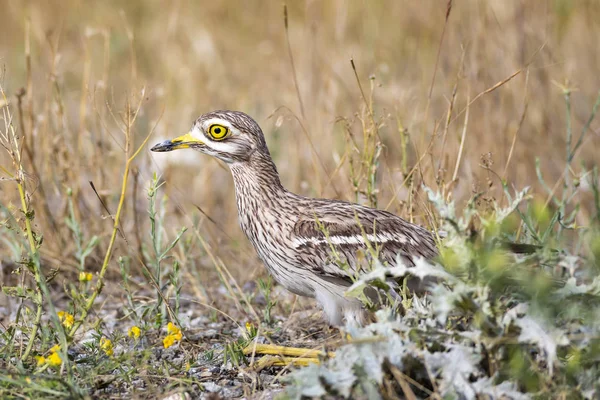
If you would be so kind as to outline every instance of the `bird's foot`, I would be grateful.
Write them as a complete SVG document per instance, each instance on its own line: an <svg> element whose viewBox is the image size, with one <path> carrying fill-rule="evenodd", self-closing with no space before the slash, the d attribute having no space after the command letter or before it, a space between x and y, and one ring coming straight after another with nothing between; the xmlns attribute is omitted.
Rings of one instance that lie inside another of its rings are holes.
<svg viewBox="0 0 600 400"><path fill-rule="evenodd" d="M260 359L251 365L257 371L273 366L286 366L290 365L301 366L305 366L314 363L319 363L325 357L333 357L335 353L331 352L326 353L319 350L263 344L253 343L244 348L243 353L248 356L263 355Z"/></svg>

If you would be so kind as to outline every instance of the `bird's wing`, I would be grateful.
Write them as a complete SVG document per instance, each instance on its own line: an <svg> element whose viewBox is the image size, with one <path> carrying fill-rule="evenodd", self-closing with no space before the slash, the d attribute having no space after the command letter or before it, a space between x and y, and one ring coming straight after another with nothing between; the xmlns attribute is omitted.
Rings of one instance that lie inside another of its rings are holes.
<svg viewBox="0 0 600 400"><path fill-rule="evenodd" d="M306 249L312 253L329 254L333 247L347 258L351 271L345 271L334 265L315 266L315 272L326 275L332 275L338 277L348 277L349 273L356 273L356 253L359 249L366 250L369 244L374 248L378 248L385 252L388 259L394 259L397 254L408 256L431 258L437 254L435 242L430 232L419 226L410 223L388 212L344 202L335 203L309 209L305 214L298 217L293 230L293 243L295 248L299 250Z"/></svg>

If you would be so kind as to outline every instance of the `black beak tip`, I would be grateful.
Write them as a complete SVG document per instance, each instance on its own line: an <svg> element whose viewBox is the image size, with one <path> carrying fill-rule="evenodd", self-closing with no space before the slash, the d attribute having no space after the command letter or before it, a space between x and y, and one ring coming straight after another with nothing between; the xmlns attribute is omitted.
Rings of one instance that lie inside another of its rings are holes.
<svg viewBox="0 0 600 400"><path fill-rule="evenodd" d="M153 152L167 152L171 150L172 150L172 144L169 140L162 142L155 145L150 149Z"/></svg>

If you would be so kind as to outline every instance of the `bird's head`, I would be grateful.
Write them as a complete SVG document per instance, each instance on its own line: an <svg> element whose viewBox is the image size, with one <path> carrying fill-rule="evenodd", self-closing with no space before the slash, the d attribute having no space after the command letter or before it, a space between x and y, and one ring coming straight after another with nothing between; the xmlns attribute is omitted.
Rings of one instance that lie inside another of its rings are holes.
<svg viewBox="0 0 600 400"><path fill-rule="evenodd" d="M174 139L161 142L152 147L150 151L163 152L186 148L191 148L218 158L227 163L247 162L255 151L268 152L261 128L251 117L244 113L237 111L213 111L199 117L193 124L190 132Z"/></svg>

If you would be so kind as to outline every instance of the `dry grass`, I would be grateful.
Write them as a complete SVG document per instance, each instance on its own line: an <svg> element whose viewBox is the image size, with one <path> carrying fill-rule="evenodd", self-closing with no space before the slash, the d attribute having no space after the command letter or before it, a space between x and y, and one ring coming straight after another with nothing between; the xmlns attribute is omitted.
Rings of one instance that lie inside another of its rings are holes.
<svg viewBox="0 0 600 400"><path fill-rule="evenodd" d="M566 118L564 92L571 90L573 145L586 122L600 87L598 38L600 34L600 6L596 1L483 2L474 0L454 3L450 11L442 1L328 2L289 2L287 31L281 3L257 1L235 2L152 1L140 2L86 2L73 0L24 3L1 0L0 49L1 83L8 96L21 146L29 208L36 211L32 229L43 236L40 264L47 274L59 267L57 291L81 270L72 231L66 223L71 209L86 240L98 235L99 241L83 267L99 273L113 234L116 246L108 262L107 285L117 292L121 276L117 258L128 255L135 275L148 268L148 231L146 191L155 171L166 181L161 193L168 195L164 232L172 240L182 225L190 228L183 245L174 247L172 255L181 262L186 292L219 309L226 308L211 288L217 275L249 319L260 319L238 287L266 273L238 228L233 189L226 166L198 153L151 154L146 145L131 162L121 215L114 230L110 215L117 213L127 159L150 133L149 144L184 133L199 114L215 109L239 109L252 115L261 125L286 187L304 195L346 199L373 204L433 228L437 225L421 187L423 183L462 203L481 191L484 200L502 199L501 177L512 187L534 186L533 194L543 202L548 198L536 175L536 157L540 158L540 170L549 188L559 187L565 179ZM600 124L596 121L589 128L570 173L599 164ZM14 211L20 202L11 180L0 183L0 205ZM0 263L5 264L5 284L15 281L7 267L19 259L5 242L0 241ZM592 196L583 194L577 224L585 225L593 209ZM11 159L0 151L0 168L11 170ZM0 306L10 300L0 293Z"/></svg>
<svg viewBox="0 0 600 400"><path fill-rule="evenodd" d="M231 4L161 3L85 3L74 1L30 5L7 1L1 8L6 17L0 37L5 89L12 97L18 128L25 138L25 165L32 178L31 188L38 229L45 234L47 257L58 262L70 235L64 224L66 187L74 189L75 210L88 234L105 237L110 224L101 216L107 214L88 184L91 180L113 213L122 173L124 138L121 132L126 102L142 100L141 113L132 131L137 145L158 121L152 142L184 132L196 116L208 110L226 108L243 110L254 116L263 127L286 186L306 195L355 199L348 161L361 155L363 133L374 130L364 103L371 101L381 155L377 183L379 205L427 224L419 184L447 186L449 195L464 200L477 191L487 190L488 180L498 189L498 182L480 167L481 157L490 154L494 170L514 186L536 185L534 158L541 158L541 169L550 186L564 173L557 161L565 158L565 108L559 84L578 89L573 94L573 123L575 131L585 122L600 83L595 67L600 62L594 39L600 32L600 8L593 2L555 2L492 4L477 2L454 4L442 39L446 6L439 3L388 2L379 4L330 2L293 3L289 10L289 35L305 116L301 113L286 45L282 6L251 1L242 9ZM150 155L146 148L135 166L122 228L134 239L147 229L133 215L144 211L142 190L156 170L167 180L166 191L179 209L168 217L173 226L189 225L197 206L219 223L217 228L201 217L201 233L224 260L238 260L237 251L248 248L238 228L233 193L226 169L213 160L197 154ZM595 123L578 157L585 165L598 161L598 127ZM349 60L353 59L366 99L361 94ZM367 191L367 177L357 176L359 190ZM493 91L481 94L516 73L521 73ZM12 190L3 184L3 198L9 200ZM416 182L403 186L411 169ZM403 147L404 129L408 140Z"/></svg>

